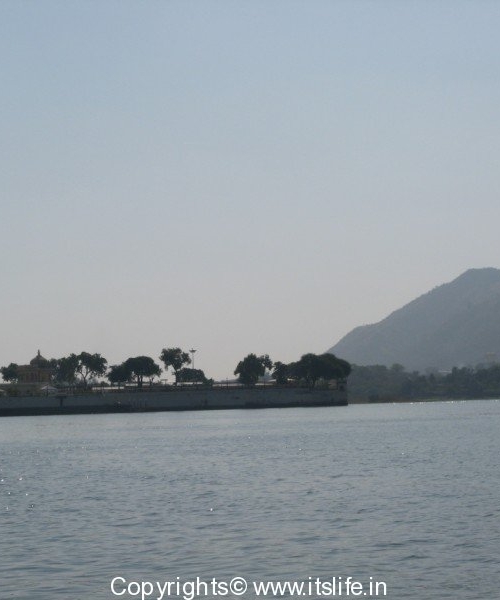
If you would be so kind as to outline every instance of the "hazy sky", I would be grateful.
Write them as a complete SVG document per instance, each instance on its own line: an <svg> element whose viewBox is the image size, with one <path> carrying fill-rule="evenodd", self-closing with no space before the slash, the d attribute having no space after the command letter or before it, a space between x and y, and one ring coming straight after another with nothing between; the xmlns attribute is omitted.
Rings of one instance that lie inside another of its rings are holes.
<svg viewBox="0 0 500 600"><path fill-rule="evenodd" d="M237 362L249 352L269 353L273 360L292 361L305 352L324 352L355 326L380 320L404 303L472 267L500 267L500 1L322 1L318 0L178 1L1 1L0 10L1 265L0 365L29 362L39 348L47 359L85 350L102 353L111 364L142 353L157 358L163 347L197 348L196 365L214 378L231 377Z"/></svg>

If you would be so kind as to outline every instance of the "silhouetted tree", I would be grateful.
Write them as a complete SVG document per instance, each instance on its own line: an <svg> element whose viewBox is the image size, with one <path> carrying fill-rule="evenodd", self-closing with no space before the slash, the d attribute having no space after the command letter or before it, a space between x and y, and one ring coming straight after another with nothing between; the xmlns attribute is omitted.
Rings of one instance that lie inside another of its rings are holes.
<svg viewBox="0 0 500 600"><path fill-rule="evenodd" d="M51 359L49 363L53 370L53 380L57 383L61 383L74 384L76 380L76 376L78 364L78 357L73 353L68 356L58 359Z"/></svg>
<svg viewBox="0 0 500 600"><path fill-rule="evenodd" d="M161 374L161 368L154 361L151 357L143 356L139 356L137 357L131 357L124 362L124 368L127 369L130 375L130 379L135 379L138 387L142 387L144 377L153 378Z"/></svg>
<svg viewBox="0 0 500 600"><path fill-rule="evenodd" d="M95 354L91 354L87 352L81 352L77 357L76 372L80 374L84 386L87 386L87 381L88 377L95 377L104 375L106 373L107 365L107 360L97 353Z"/></svg>
<svg viewBox="0 0 500 600"><path fill-rule="evenodd" d="M132 376L132 372L129 366L124 363L119 364L111 366L107 375L109 381L114 384L118 384L127 382L131 380Z"/></svg>
<svg viewBox="0 0 500 600"><path fill-rule="evenodd" d="M234 372L239 377L239 381L245 385L255 385L259 377L265 376L266 369L271 369L273 364L268 355L262 355L258 357L253 353L246 356L243 360L239 362Z"/></svg>
<svg viewBox="0 0 500 600"><path fill-rule="evenodd" d="M7 367L1 367L0 372L2 375L4 381L9 382L17 382L19 376L18 371L18 365L14 363L10 363Z"/></svg>
<svg viewBox="0 0 500 600"><path fill-rule="evenodd" d="M272 374L276 381L277 385L284 385L288 382L288 378L290 373L290 370L288 365L279 361L274 363L274 368Z"/></svg>
<svg viewBox="0 0 500 600"><path fill-rule="evenodd" d="M177 385L180 370L181 370L183 366L192 363L188 353L183 351L179 348L164 348L161 353L160 360L164 363L166 371L170 366L174 370L175 378L175 382Z"/></svg>
<svg viewBox="0 0 500 600"><path fill-rule="evenodd" d="M186 368L182 368L178 373L178 381L182 383L183 382L196 382L204 383L208 382L202 369L198 369Z"/></svg>
<svg viewBox="0 0 500 600"><path fill-rule="evenodd" d="M298 361L289 365L289 372L293 378L305 381L310 387L314 387L319 379L330 380L342 380L347 378L351 370L351 366L347 361L340 359L329 353L318 355L311 353L307 353Z"/></svg>

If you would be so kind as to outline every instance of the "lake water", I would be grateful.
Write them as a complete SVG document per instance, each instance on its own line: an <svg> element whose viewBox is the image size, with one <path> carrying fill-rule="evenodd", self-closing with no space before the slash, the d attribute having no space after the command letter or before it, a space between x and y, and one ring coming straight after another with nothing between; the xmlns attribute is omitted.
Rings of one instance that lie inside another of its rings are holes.
<svg viewBox="0 0 500 600"><path fill-rule="evenodd" d="M125 588L131 581L188 582L195 579L228 581L237 575L249 581L308 581L317 577L324 581L350 576L367 585L370 579L386 583L387 597L395 600L500 599L500 401L472 401L468 402L371 405L328 408L6 418L0 419L0 533L1 565L0 597L30 600L137 599ZM114 596L109 585L113 577L121 577L114 590L125 594ZM255 598L250 586L245 598ZM306 593L310 598L330 597Z"/></svg>

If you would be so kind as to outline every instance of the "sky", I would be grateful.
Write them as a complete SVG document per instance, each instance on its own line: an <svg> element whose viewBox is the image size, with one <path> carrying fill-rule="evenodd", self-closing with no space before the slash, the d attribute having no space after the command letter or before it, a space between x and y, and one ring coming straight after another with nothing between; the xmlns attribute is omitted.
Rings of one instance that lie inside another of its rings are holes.
<svg viewBox="0 0 500 600"><path fill-rule="evenodd" d="M218 0L147 1L3 0L0 4L0 284L0 365L25 364L39 351L48 359L84 351L101 353L112 365L139 354L158 358L163 347L196 348L195 366L216 379L232 378L237 363L249 353L269 354L272 360L294 361L307 352L323 353L357 325L376 322L421 294L460 275L469 268L500 267L500 3L496 1Z"/></svg>

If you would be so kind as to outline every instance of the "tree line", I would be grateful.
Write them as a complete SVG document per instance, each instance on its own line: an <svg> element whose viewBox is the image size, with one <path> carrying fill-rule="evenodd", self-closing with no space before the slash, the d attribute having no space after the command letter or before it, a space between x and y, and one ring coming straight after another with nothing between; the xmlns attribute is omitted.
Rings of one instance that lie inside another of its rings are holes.
<svg viewBox="0 0 500 600"><path fill-rule="evenodd" d="M145 379L151 383L163 373L161 367L150 356L142 356L130 357L120 364L108 366L107 360L99 353L82 352L57 359L38 359L37 367L49 369L51 373L51 381L55 384L80 385L87 388L90 382L105 376L111 384L134 382L141 388ZM176 384L180 381L192 381L207 382L203 370L186 368L191 362L190 354L177 348L164 348L159 357L166 371L171 368L174 373ZM20 377L20 370L18 364L11 363L6 367L1 367L0 372L4 380L13 383L18 382Z"/></svg>
<svg viewBox="0 0 500 600"><path fill-rule="evenodd" d="M289 383L297 383L302 381L310 387L314 388L319 380L329 381L334 380L346 380L351 370L350 364L346 361L328 353L318 355L311 353L306 353L298 361L287 364L279 361L273 363L267 355L258 356L254 354L247 355L243 360L239 362L234 372L238 376L239 382L245 385L255 385L260 377L264 377L266 370L270 372L277 385L285 385Z"/></svg>
<svg viewBox="0 0 500 600"><path fill-rule="evenodd" d="M162 374L161 366L148 356L131 357L119 364L108 366L108 362L101 354L83 352L56 359L39 359L37 366L51 371L51 380L54 384L77 385L87 387L98 378L106 377L111 384L134 383L141 388L146 380L151 384ZM309 353L303 355L298 361L287 364L279 361L274 362L266 355L249 354L237 364L234 374L238 376L238 381L243 385L254 386L260 378L269 375L275 379L277 385L295 384L301 382L310 387L315 387L318 381L345 380L349 375L351 368L348 362L327 353L319 355ZM177 347L163 349L159 357L165 371L172 369L175 379L175 384L189 382L209 384L213 380L208 380L202 370L187 367L191 364L190 354ZM16 383L20 377L19 365L11 362L8 366L0 368L0 373L5 381Z"/></svg>
<svg viewBox="0 0 500 600"><path fill-rule="evenodd" d="M350 396L353 400L384 401L437 399L455 398L472 399L500 397L500 365L479 365L475 367L454 367L450 372L444 373L433 372L424 374L417 371L407 372L401 364L395 364L390 367L379 365L363 366L353 365L349 383Z"/></svg>

